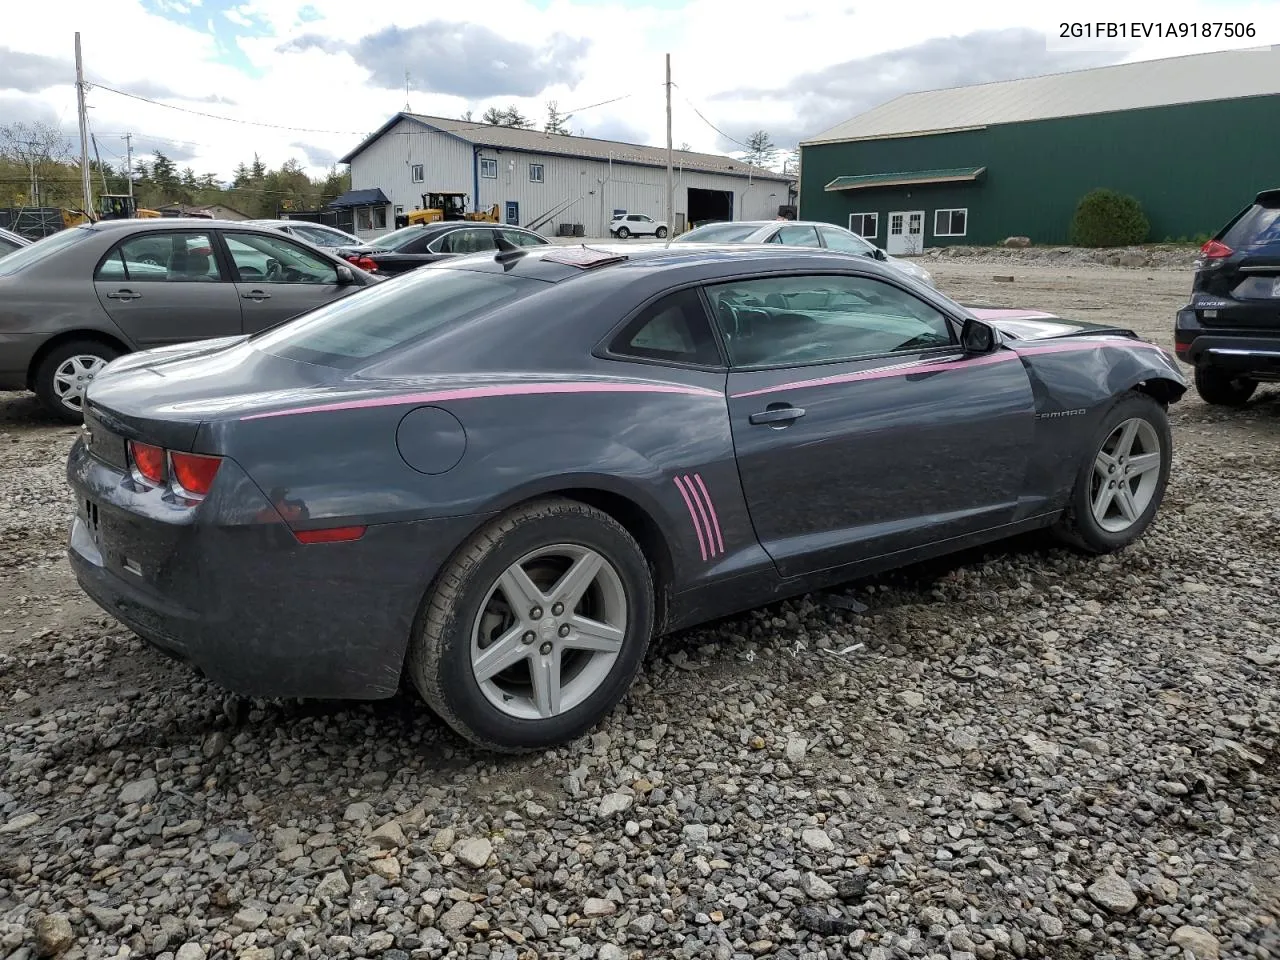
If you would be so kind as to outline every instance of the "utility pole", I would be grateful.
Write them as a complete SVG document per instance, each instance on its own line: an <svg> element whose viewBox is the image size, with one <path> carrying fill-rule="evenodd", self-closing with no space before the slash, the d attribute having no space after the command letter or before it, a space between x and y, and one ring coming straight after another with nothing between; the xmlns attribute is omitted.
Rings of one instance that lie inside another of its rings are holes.
<svg viewBox="0 0 1280 960"><path fill-rule="evenodd" d="M126 154L128 195L132 200L133 194L132 160L131 133L127 133L122 136L126 143Z"/></svg>
<svg viewBox="0 0 1280 960"><path fill-rule="evenodd" d="M81 149L81 174L83 194L83 211L86 217L92 217L93 210L90 173L88 158L87 116L85 100L85 87L81 51L80 34L77 30L75 34L75 49L76 79Z"/></svg>
<svg viewBox="0 0 1280 960"><path fill-rule="evenodd" d="M672 143L671 58L669 52L666 56L666 168L666 203L665 220L668 231L668 237L675 226L673 217L674 211L674 197Z"/></svg>

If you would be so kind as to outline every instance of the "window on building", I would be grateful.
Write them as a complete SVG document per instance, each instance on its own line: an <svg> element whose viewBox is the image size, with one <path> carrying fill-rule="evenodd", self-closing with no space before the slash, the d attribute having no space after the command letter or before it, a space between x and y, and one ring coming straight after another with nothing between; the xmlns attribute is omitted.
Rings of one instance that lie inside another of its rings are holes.
<svg viewBox="0 0 1280 960"><path fill-rule="evenodd" d="M497 179L497 160L493 158L482 158L480 161L480 174L482 178Z"/></svg>
<svg viewBox="0 0 1280 960"><path fill-rule="evenodd" d="M967 227L967 208L962 209L940 209L935 211L935 218L934 235L940 237L950 237L965 236Z"/></svg>
<svg viewBox="0 0 1280 960"><path fill-rule="evenodd" d="M865 238L872 238L878 236L878 213L854 213L849 216L849 230L854 233Z"/></svg>
<svg viewBox="0 0 1280 960"><path fill-rule="evenodd" d="M529 163L529 181L535 183L544 183L544 165L540 163Z"/></svg>
<svg viewBox="0 0 1280 960"><path fill-rule="evenodd" d="M413 183L420 183L424 182L424 164L415 164L411 166L411 179Z"/></svg>

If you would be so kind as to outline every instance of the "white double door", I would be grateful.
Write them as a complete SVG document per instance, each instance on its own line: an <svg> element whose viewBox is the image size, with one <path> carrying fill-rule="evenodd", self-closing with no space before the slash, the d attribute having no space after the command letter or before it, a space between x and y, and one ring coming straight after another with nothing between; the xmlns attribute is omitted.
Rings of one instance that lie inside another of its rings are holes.
<svg viewBox="0 0 1280 960"><path fill-rule="evenodd" d="M886 252L891 255L900 254L917 254L923 252L923 225L924 211L890 211L888 215L888 226Z"/></svg>

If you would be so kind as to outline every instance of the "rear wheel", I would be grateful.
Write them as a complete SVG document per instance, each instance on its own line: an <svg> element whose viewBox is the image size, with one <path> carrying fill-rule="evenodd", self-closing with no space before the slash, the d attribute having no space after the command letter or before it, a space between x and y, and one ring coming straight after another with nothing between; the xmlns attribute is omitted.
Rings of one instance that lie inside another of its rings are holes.
<svg viewBox="0 0 1280 960"><path fill-rule="evenodd" d="M661 239L665 238L668 233L667 227L658 227L655 232L656 238Z"/></svg>
<svg viewBox="0 0 1280 960"><path fill-rule="evenodd" d="M1195 367L1194 380L1197 391L1203 400L1208 404L1235 407L1245 406L1257 387L1257 381L1246 377L1234 377L1221 370L1202 364Z"/></svg>
<svg viewBox="0 0 1280 960"><path fill-rule="evenodd" d="M92 341L74 341L54 348L41 362L34 377L35 392L48 411L65 422L77 423L82 421L85 392L92 381L110 361L120 355L120 351L103 343Z"/></svg>
<svg viewBox="0 0 1280 960"><path fill-rule="evenodd" d="M1108 553L1123 548L1140 537L1151 522L1163 498L1171 463L1171 435L1164 407L1148 395L1132 392L1122 395L1103 420L1080 467L1067 510L1054 530L1061 538L1092 553Z"/></svg>
<svg viewBox="0 0 1280 960"><path fill-rule="evenodd" d="M422 697L458 734L483 747L509 752L546 748L572 740L596 725L622 698L638 670L653 629L653 586L646 557L629 533L607 514L579 502L559 499L530 503L497 519L461 547L442 572L419 617L407 659L407 672Z"/></svg>
<svg viewBox="0 0 1280 960"><path fill-rule="evenodd" d="M620 227L616 232L616 236L620 239L624 240L630 237L630 230L626 227Z"/></svg>

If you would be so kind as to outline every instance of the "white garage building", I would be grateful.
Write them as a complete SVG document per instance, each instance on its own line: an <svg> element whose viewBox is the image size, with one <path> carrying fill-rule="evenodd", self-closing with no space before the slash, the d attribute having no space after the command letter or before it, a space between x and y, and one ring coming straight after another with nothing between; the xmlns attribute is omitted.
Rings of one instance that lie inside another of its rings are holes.
<svg viewBox="0 0 1280 960"><path fill-rule="evenodd" d="M401 112L341 159L351 170L352 190L330 205L352 209L355 232L365 238L394 227L396 217L425 206L423 194L447 192L466 194L468 210L487 210L497 204L502 221L536 229L544 235L606 236L608 222L619 212L645 214L660 221L665 216L666 150L659 148ZM674 233L682 232L688 224L711 220L773 219L780 205L794 203L794 179L727 157L683 151L673 151Z"/></svg>

